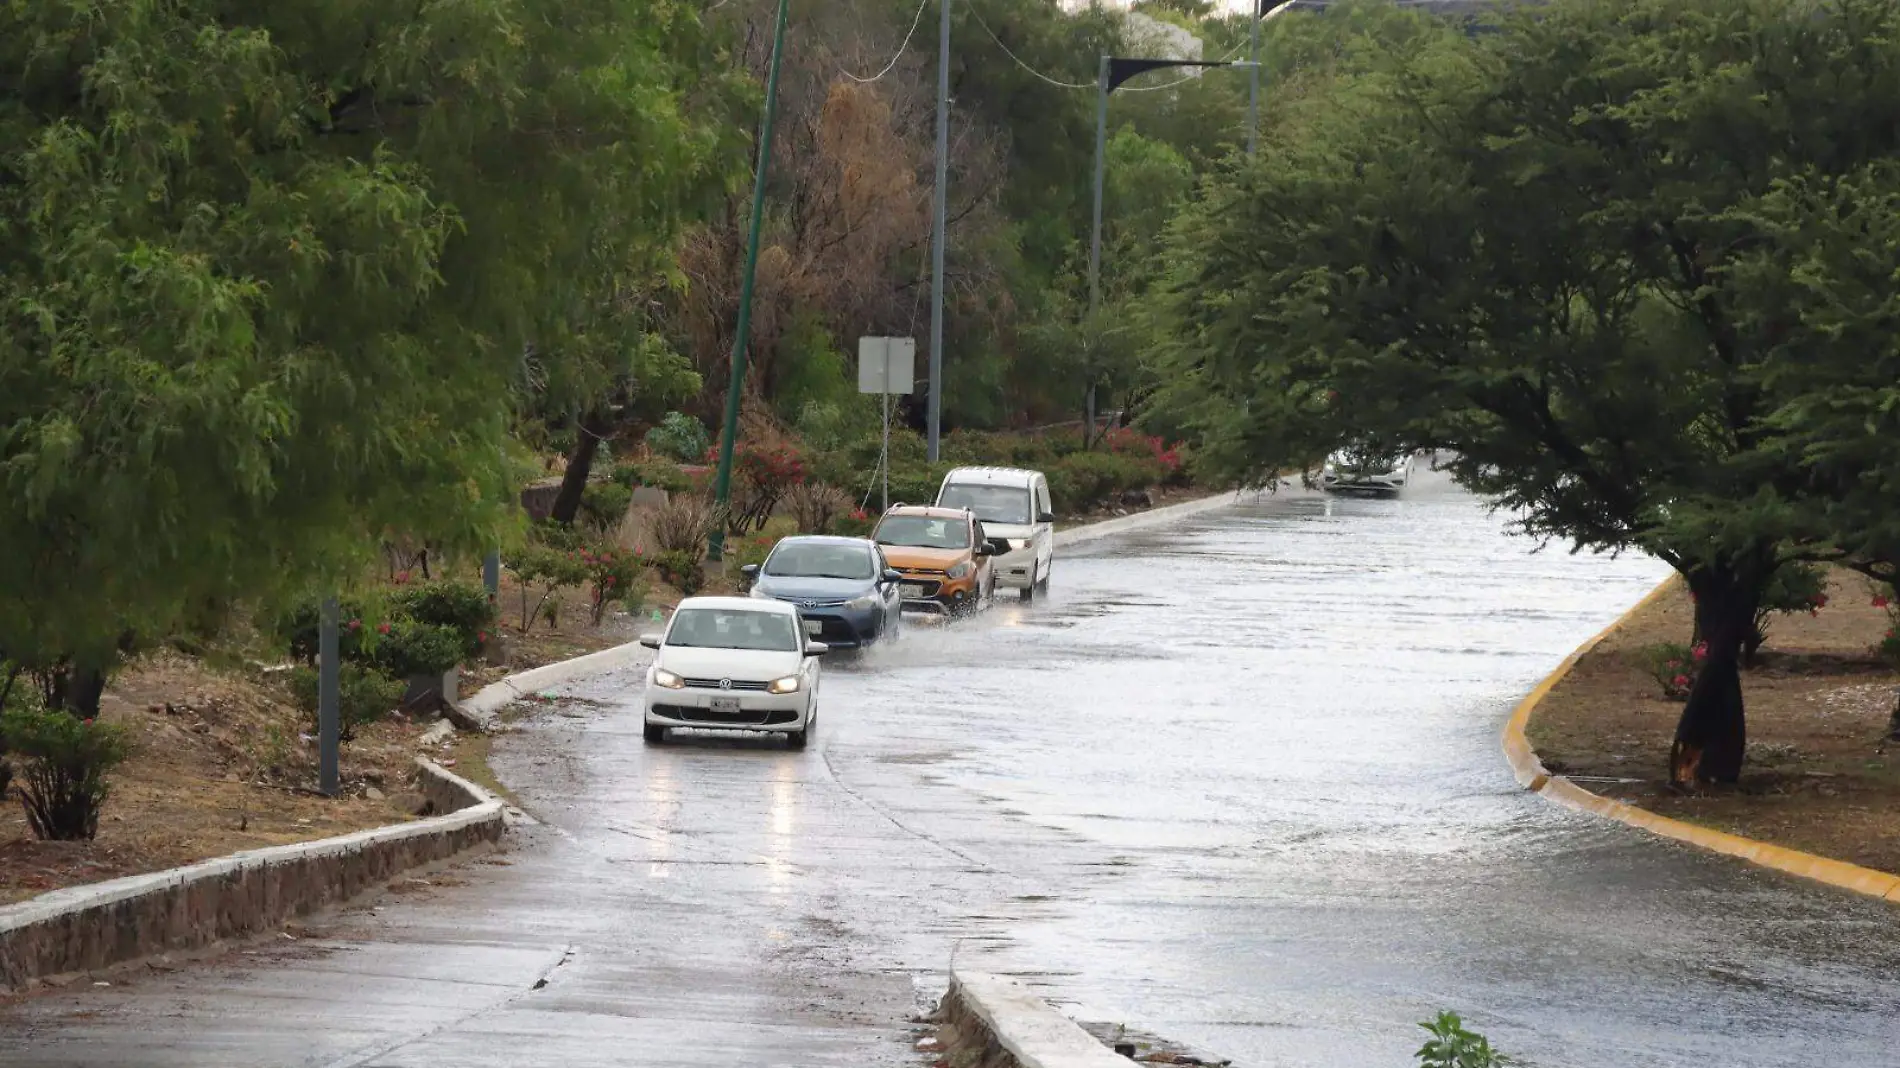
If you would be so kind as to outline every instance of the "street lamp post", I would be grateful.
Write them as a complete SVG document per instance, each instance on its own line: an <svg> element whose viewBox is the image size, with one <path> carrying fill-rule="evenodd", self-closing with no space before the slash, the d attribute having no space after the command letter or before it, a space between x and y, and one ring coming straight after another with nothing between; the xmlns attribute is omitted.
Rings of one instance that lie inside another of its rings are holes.
<svg viewBox="0 0 1900 1068"><path fill-rule="evenodd" d="M1092 219L1088 281L1089 289L1088 322L1092 331L1099 306L1099 280L1105 171L1106 114L1109 94L1133 77L1148 71L1179 67L1257 69L1257 63L1250 61L1212 61L1116 57L1102 53L1098 70L1098 100L1094 160ZM1087 388L1085 442L1094 431L1096 393L1092 360Z"/></svg>

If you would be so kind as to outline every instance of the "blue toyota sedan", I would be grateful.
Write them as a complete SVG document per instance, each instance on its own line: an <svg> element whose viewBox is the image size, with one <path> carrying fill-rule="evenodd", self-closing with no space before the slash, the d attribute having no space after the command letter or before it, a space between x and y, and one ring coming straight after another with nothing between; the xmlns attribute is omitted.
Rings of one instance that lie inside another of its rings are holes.
<svg viewBox="0 0 1900 1068"><path fill-rule="evenodd" d="M810 637L832 648L860 648L898 636L901 614L900 573L890 567L877 543L863 538L802 535L780 539L762 565L748 565L742 570L752 580L751 597L795 603Z"/></svg>

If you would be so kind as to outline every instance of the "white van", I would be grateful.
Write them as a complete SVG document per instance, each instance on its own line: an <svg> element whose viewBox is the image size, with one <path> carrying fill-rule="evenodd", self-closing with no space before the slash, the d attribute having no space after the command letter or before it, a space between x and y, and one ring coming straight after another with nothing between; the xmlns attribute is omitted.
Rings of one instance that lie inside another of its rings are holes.
<svg viewBox="0 0 1900 1068"><path fill-rule="evenodd" d="M995 587L1019 589L1023 600L1032 600L1037 593L1047 593L1053 561L1053 511L1047 480L1040 471L995 467L961 467L946 474L935 503L939 507L967 509L976 515L990 541L1004 543L992 560Z"/></svg>

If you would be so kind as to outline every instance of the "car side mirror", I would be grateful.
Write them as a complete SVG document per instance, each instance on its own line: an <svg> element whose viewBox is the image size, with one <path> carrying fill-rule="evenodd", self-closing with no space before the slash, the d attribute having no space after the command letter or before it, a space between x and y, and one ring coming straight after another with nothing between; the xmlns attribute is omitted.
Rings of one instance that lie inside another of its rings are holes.
<svg viewBox="0 0 1900 1068"><path fill-rule="evenodd" d="M1051 512L1046 511L1038 513L1037 520L1038 523L1053 523L1057 517Z"/></svg>
<svg viewBox="0 0 1900 1068"><path fill-rule="evenodd" d="M989 557L995 555L995 547L989 541L985 541L978 544L974 550L974 555L978 557Z"/></svg>
<svg viewBox="0 0 1900 1068"><path fill-rule="evenodd" d="M903 574L895 569L886 568L883 573L882 577L884 582L900 582Z"/></svg>
<svg viewBox="0 0 1900 1068"><path fill-rule="evenodd" d="M646 648L657 650L660 648L662 641L662 636L658 634L642 634L638 640L640 645Z"/></svg>
<svg viewBox="0 0 1900 1068"><path fill-rule="evenodd" d="M757 580L760 569L760 565L756 564L746 564L741 566L740 572L749 579Z"/></svg>
<svg viewBox="0 0 1900 1068"><path fill-rule="evenodd" d="M808 642L805 648L805 655L809 657L816 656L822 656L829 652L829 646L821 642Z"/></svg>

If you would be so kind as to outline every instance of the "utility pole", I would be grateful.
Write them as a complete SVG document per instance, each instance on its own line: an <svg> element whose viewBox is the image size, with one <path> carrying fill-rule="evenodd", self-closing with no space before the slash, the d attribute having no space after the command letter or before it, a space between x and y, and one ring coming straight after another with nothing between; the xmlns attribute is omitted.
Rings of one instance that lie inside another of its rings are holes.
<svg viewBox="0 0 1900 1068"><path fill-rule="evenodd" d="M319 625L319 686L318 705L319 765L319 792L333 798L340 792L339 760L340 734L340 605L337 596L332 593L321 602Z"/></svg>
<svg viewBox="0 0 1900 1068"><path fill-rule="evenodd" d="M763 206L770 160L778 81L784 44L789 0L779 0L778 4L756 168L748 247L744 266L729 384L715 485L715 501L719 519L709 538L708 560L716 563L722 559L726 526L725 515L729 505L731 468L747 360L752 301L763 219Z"/></svg>
<svg viewBox="0 0 1900 1068"><path fill-rule="evenodd" d="M1111 56L1105 53L1100 56L1098 72L1098 101L1094 153L1092 221L1088 281L1089 291L1088 314L1083 335L1089 350L1085 365L1089 378L1086 392L1083 442L1085 446L1091 445L1094 432L1096 388L1093 350L1099 303L1099 278L1104 190L1106 112L1110 86Z"/></svg>
<svg viewBox="0 0 1900 1068"><path fill-rule="evenodd" d="M943 314L945 269L947 178L947 145L949 82L950 18L951 0L940 0L940 36L939 47L932 266L932 307L927 408L927 457L932 464L939 460L941 420L942 386Z"/></svg>

